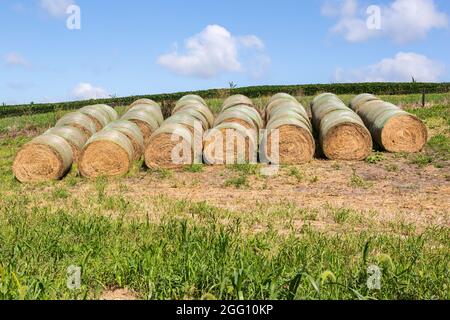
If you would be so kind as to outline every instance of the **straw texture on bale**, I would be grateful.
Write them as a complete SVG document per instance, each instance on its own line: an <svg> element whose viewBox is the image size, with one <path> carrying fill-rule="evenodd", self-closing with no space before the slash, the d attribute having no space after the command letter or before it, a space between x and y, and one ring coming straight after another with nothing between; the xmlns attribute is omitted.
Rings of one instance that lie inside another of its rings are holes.
<svg viewBox="0 0 450 320"><path fill-rule="evenodd" d="M310 161L314 158L315 150L315 142L312 130L312 126L306 111L304 107L293 97L285 93L281 93L272 97L265 109L265 113L267 117L266 131L261 140L260 149L260 156L262 161L285 165L293 165L302 164Z"/></svg>
<svg viewBox="0 0 450 320"><path fill-rule="evenodd" d="M106 111L96 108L90 107L92 106L88 106L80 109L78 111L86 115L91 118L92 121L94 122L96 126L96 130L99 131L105 127L110 121L110 117L108 113Z"/></svg>
<svg viewBox="0 0 450 320"><path fill-rule="evenodd" d="M23 147L18 153L13 163L12 169L15 177L21 182L25 183L32 182L38 182L61 179L68 171L72 165L73 159L72 149L69 143L63 138L56 135L48 134L37 137Z"/></svg>
<svg viewBox="0 0 450 320"><path fill-rule="evenodd" d="M222 107L222 111L224 111L235 106L240 105L246 105L252 107L254 107L253 101L249 98L243 95L239 94L237 95L235 95L231 96L225 100Z"/></svg>
<svg viewBox="0 0 450 320"><path fill-rule="evenodd" d="M125 114L121 119L130 121L136 124L139 128L144 138L144 144L147 145L152 134L154 132L159 128L159 124L154 118L152 114L146 111L140 110L131 110Z"/></svg>
<svg viewBox="0 0 450 320"><path fill-rule="evenodd" d="M136 124L130 121L124 120L119 120L112 122L105 127L105 129L109 129L116 130L127 136L131 143L133 147L133 159L137 161L141 159L144 151L144 139L140 129Z"/></svg>
<svg viewBox="0 0 450 320"><path fill-rule="evenodd" d="M251 107L247 105L236 105L223 111L221 112L224 113L230 111L238 111L245 114L251 118L254 124L254 125L258 130L263 128L264 126L264 121L262 118L260 113L253 107Z"/></svg>
<svg viewBox="0 0 450 320"><path fill-rule="evenodd" d="M259 128L255 122L250 115L241 109L237 108L231 108L219 114L215 121L214 126L217 126L223 123L238 123L249 129L259 130Z"/></svg>
<svg viewBox="0 0 450 320"><path fill-rule="evenodd" d="M269 104L277 100L283 99L292 101L293 102L298 103L297 99L291 95L286 93L277 93L270 98L269 103Z"/></svg>
<svg viewBox="0 0 450 320"><path fill-rule="evenodd" d="M367 100L368 95L357 96L352 102L351 106L358 114L362 119L371 133L374 140L377 144L389 152L404 152L413 153L421 151L427 142L428 138L428 132L426 126L420 119L392 104L380 100L373 96Z"/></svg>
<svg viewBox="0 0 450 320"><path fill-rule="evenodd" d="M86 136L80 129L74 127L67 126L63 127L54 127L46 131L43 135L55 135L64 138L68 142L71 147L73 156L73 162L78 163L81 152L88 138Z"/></svg>
<svg viewBox="0 0 450 320"><path fill-rule="evenodd" d="M211 165L253 163L257 163L258 143L258 139L256 130L248 128L238 123L232 122L224 122L208 131L204 138L204 142L203 159L206 164Z"/></svg>
<svg viewBox="0 0 450 320"><path fill-rule="evenodd" d="M104 104L96 104L98 105L93 105L87 106L84 108L89 108L99 110L107 114L109 122L110 122L114 121L118 119L118 114L115 109L108 105Z"/></svg>
<svg viewBox="0 0 450 320"><path fill-rule="evenodd" d="M174 115L165 120L163 124L163 126L170 124L179 124L184 126L193 134L198 133L196 134L203 135L204 130L203 123L193 116L187 113L178 113Z"/></svg>
<svg viewBox="0 0 450 320"><path fill-rule="evenodd" d="M133 145L127 136L116 130L108 129L100 132L91 137L83 150L79 163L79 170L82 176L91 179L101 176L111 177L124 175L130 170L133 159Z"/></svg>
<svg viewBox="0 0 450 320"><path fill-rule="evenodd" d="M90 117L80 112L74 112L65 115L56 123L56 127L71 126L79 129L85 134L87 138L89 138L96 133L97 129L95 124Z"/></svg>
<svg viewBox="0 0 450 320"><path fill-rule="evenodd" d="M315 98L312 104L313 121L313 125L316 130L323 153L328 159L337 160L363 160L369 156L372 151L373 145L370 133L359 116L344 104L338 97L333 94L326 93Z"/></svg>
<svg viewBox="0 0 450 320"><path fill-rule="evenodd" d="M145 152L145 163L148 168L161 168L174 169L197 162L201 162L201 157L202 143L201 138L197 140L190 130L183 125L178 123L166 123L152 135Z"/></svg>
<svg viewBox="0 0 450 320"><path fill-rule="evenodd" d="M212 127L214 122L214 116L212 112L209 108L209 107L203 104L196 102L192 102L194 103L188 103L181 105L179 105L179 108L175 108L172 113L173 115L181 112L185 112L187 110L193 110L200 113L207 122L208 128Z"/></svg>
<svg viewBox="0 0 450 320"><path fill-rule="evenodd" d="M164 122L164 117L162 113L161 108L159 105L144 104L135 104L134 106L130 108L128 112L140 111L144 111L150 113L155 120L157 121L158 125L160 125Z"/></svg>

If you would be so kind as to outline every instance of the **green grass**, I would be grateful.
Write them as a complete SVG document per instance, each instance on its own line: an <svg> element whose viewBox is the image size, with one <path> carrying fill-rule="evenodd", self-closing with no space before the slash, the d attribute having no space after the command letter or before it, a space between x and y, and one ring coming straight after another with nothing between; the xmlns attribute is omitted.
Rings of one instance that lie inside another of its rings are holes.
<svg viewBox="0 0 450 320"><path fill-rule="evenodd" d="M198 299L206 295L224 299L443 299L449 299L448 253L449 233L444 229L430 229L417 236L401 237L363 232L343 235L328 235L306 228L301 232L278 233L272 229L260 233L250 234L243 232L239 219L225 225L214 220L215 209L204 203L193 205L173 203L167 208L176 212L183 210L204 217L203 223L194 223L191 219L168 217L158 225L138 220L113 219L85 212L82 204L69 210L50 205L30 206L26 198L14 198L1 208L0 233L2 248L0 252L0 299L79 299L94 298L107 288L130 288L142 299ZM67 268L72 265L82 267L82 288L71 291L66 287ZM368 289L366 283L368 278L367 269L372 263L383 269L380 291ZM348 211L336 211L336 222L343 223L348 220Z"/></svg>
<svg viewBox="0 0 450 320"><path fill-rule="evenodd" d="M248 176L242 175L237 176L239 177L235 177L227 179L224 184L225 187L234 187L237 189L249 188L249 183L247 177Z"/></svg>
<svg viewBox="0 0 450 320"><path fill-rule="evenodd" d="M366 181L364 178L357 174L356 170L353 170L352 177L351 175L350 182L350 186L357 188L360 188L367 189L373 186L373 183Z"/></svg>

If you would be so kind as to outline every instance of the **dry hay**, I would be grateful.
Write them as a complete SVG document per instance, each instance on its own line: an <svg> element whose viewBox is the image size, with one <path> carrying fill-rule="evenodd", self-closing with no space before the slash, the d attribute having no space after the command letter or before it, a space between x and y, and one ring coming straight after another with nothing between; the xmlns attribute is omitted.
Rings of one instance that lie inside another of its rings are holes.
<svg viewBox="0 0 450 320"><path fill-rule="evenodd" d="M36 138L22 148L17 154L13 163L12 169L15 177L22 183L39 182L61 179L68 171L72 165L73 157L71 146L65 139L56 135L47 134Z"/></svg>
<svg viewBox="0 0 450 320"><path fill-rule="evenodd" d="M140 129L144 139L144 145L147 145L149 141L151 136L159 127L158 122L153 118L152 114L145 111L139 110L131 110L125 114L121 119L130 121L136 124Z"/></svg>
<svg viewBox="0 0 450 320"><path fill-rule="evenodd" d="M88 139L97 132L96 123L92 121L90 117L80 112L74 112L65 115L59 120L57 122L55 126L58 127L71 126L77 128L83 132Z"/></svg>
<svg viewBox="0 0 450 320"><path fill-rule="evenodd" d="M111 129L116 130L126 135L132 144L133 148L133 158L135 161L140 160L143 154L144 150L144 139L140 128L134 123L130 121L124 120L118 120L110 123L105 129Z"/></svg>
<svg viewBox="0 0 450 320"><path fill-rule="evenodd" d="M87 141L87 137L85 135L80 129L74 127L67 126L63 127L55 127L48 130L44 133L45 135L49 134L51 135L55 135L59 136L63 138L68 142L71 147L73 155L73 162L78 163L81 152L84 146Z"/></svg>
<svg viewBox="0 0 450 320"><path fill-rule="evenodd" d="M210 130L205 136L204 141L203 157L206 164L212 165L252 163L256 163L257 159L258 146L257 141L257 132L253 129L248 129L244 126L238 123L227 123L225 122Z"/></svg>
<svg viewBox="0 0 450 320"><path fill-rule="evenodd" d="M153 134L145 151L145 163L148 168L156 168L175 169L200 161L201 154L202 140L196 141L191 131L181 124L174 123L170 123L164 125Z"/></svg>
<svg viewBox="0 0 450 320"><path fill-rule="evenodd" d="M207 104L206 102L201 96L193 94L189 94L184 96L177 102L191 101L195 101L199 102L204 105L206 106Z"/></svg>
<svg viewBox="0 0 450 320"><path fill-rule="evenodd" d="M236 113L240 114L244 114L252 119L253 122L255 127L259 130L259 129L263 129L264 125L264 120L263 120L259 111L253 107L247 106L249 105L245 105L239 104L241 105L236 105L225 110L221 112L218 117L219 118L224 114L226 115L230 113L236 114ZM238 116L239 119L242 116Z"/></svg>
<svg viewBox="0 0 450 320"><path fill-rule="evenodd" d="M177 111L176 113L172 115L172 118L180 115L184 115L189 116L193 118L198 122L200 122L202 127L204 130L208 130L210 128L210 124L206 116L202 113L193 108L192 108L187 107Z"/></svg>
<svg viewBox="0 0 450 320"><path fill-rule="evenodd" d="M277 93L270 98L269 103L269 104L275 101L280 99L285 100L292 101L290 102L298 103L298 101L296 98L289 94L285 93Z"/></svg>
<svg viewBox="0 0 450 320"><path fill-rule="evenodd" d="M244 95L238 94L239 95L235 95L231 96L225 100L222 107L222 111L224 111L235 106L240 105L245 105L254 108L254 104L252 100Z"/></svg>
<svg viewBox="0 0 450 320"><path fill-rule="evenodd" d="M157 121L158 125L161 125L164 121L164 117L162 113L161 108L159 105L141 104L134 104L127 112L141 111L148 112L152 117L154 119Z"/></svg>
<svg viewBox="0 0 450 320"><path fill-rule="evenodd" d="M139 99L135 101L126 108L126 112L128 111L136 105L147 104L145 105L150 105L159 106L159 104L151 99L143 98L144 99Z"/></svg>
<svg viewBox="0 0 450 320"><path fill-rule="evenodd" d="M417 117L404 111L398 107L390 103L384 102L380 100L371 100L362 104L353 103L353 107L357 109L359 114L370 131L377 144L389 152L405 152L412 153L421 151L427 142L428 138L428 132L424 123Z"/></svg>
<svg viewBox="0 0 450 320"><path fill-rule="evenodd" d="M96 126L96 130L99 131L105 127L110 121L110 116L106 111L99 109L95 107L88 106L80 109L79 112L80 112L86 115L94 122Z"/></svg>
<svg viewBox="0 0 450 320"><path fill-rule="evenodd" d="M236 108L232 108L223 112L217 117L215 121L214 126L217 126L223 123L238 123L249 129L259 130L259 128L255 122L251 117L251 116L246 113L241 109Z"/></svg>
<svg viewBox="0 0 450 320"><path fill-rule="evenodd" d="M118 119L118 114L115 109L108 105L104 104L98 104L94 105L87 106L84 108L89 108L98 110L105 113L107 116L109 121L107 122L111 122L114 121Z"/></svg>
<svg viewBox="0 0 450 320"><path fill-rule="evenodd" d="M87 178L92 179L102 176L111 177L125 175L130 170L133 159L133 145L127 136L116 130L108 129L100 132L93 136L87 143L82 153L79 163L79 170L82 175Z"/></svg>
<svg viewBox="0 0 450 320"><path fill-rule="evenodd" d="M274 164L289 165L297 165L309 162L313 160L315 152L315 141L309 127L303 122L288 115L284 118L280 118L269 125L261 143L261 156L266 158L266 161Z"/></svg>
<svg viewBox="0 0 450 320"><path fill-rule="evenodd" d="M189 103L185 105L181 105L180 107L175 109L172 113L172 115L174 115L183 112L187 112L193 115L202 120L203 123L206 119L206 127L209 128L213 126L214 122L214 116L211 110L205 105L204 105L197 102L195 103ZM196 114L199 113L200 115Z"/></svg>
<svg viewBox="0 0 450 320"><path fill-rule="evenodd" d="M407 114L403 114L390 118L383 128L381 136L381 146L386 150L390 152L405 152L414 153L422 150L427 142L428 138L428 132L426 127L422 121L413 115Z"/></svg>

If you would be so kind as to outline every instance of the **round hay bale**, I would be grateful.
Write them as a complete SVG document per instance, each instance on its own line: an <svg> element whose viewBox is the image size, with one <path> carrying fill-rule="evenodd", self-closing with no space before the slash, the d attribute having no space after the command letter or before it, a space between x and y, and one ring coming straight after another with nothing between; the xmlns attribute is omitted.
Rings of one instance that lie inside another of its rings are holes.
<svg viewBox="0 0 450 320"><path fill-rule="evenodd" d="M157 121L158 125L161 125L164 121L164 117L162 113L161 109L159 105L143 104L135 104L126 112L137 111L144 111L150 113L155 120Z"/></svg>
<svg viewBox="0 0 450 320"><path fill-rule="evenodd" d="M107 114L109 122L110 122L114 121L118 119L118 114L115 109L108 105L104 104L98 104L96 105L87 106L84 108L90 108L94 109L99 110Z"/></svg>
<svg viewBox="0 0 450 320"><path fill-rule="evenodd" d="M40 182L61 179L69 170L73 161L72 149L69 143L63 138L56 135L48 134L37 137L23 147L21 149L16 156L12 168L14 175L19 181L23 183Z"/></svg>
<svg viewBox="0 0 450 320"><path fill-rule="evenodd" d="M194 137L191 131L181 124L173 123L168 123L159 128L152 136L146 148L145 155L145 163L148 168L157 168L176 169L184 166L193 164L195 162L201 162L201 153L197 151L202 149L202 141L196 142Z"/></svg>
<svg viewBox="0 0 450 320"><path fill-rule="evenodd" d="M260 145L260 152L261 158L265 160L265 162L283 165L297 165L309 162L314 158L315 150L315 141L309 126L302 121L304 119L298 119L294 118L290 115L286 115L285 117L281 117L269 123ZM272 153L278 151L278 155ZM275 139L275 133L277 136Z"/></svg>
<svg viewBox="0 0 450 320"><path fill-rule="evenodd" d="M285 93L277 93L270 98L269 103L269 104L275 101L280 99L289 100L295 103L298 103L298 100L296 98L289 94Z"/></svg>
<svg viewBox="0 0 450 320"><path fill-rule="evenodd" d="M178 113L168 118L163 124L163 126L170 124L179 124L184 126L193 134L198 134L203 137L204 128L202 122L193 116L187 113Z"/></svg>
<svg viewBox="0 0 450 320"><path fill-rule="evenodd" d="M64 138L68 142L71 147L73 156L73 162L78 163L81 152L88 138L86 136L80 129L74 127L67 126L63 127L54 127L46 131L43 135L55 135Z"/></svg>
<svg viewBox="0 0 450 320"><path fill-rule="evenodd" d="M428 133L427 128L423 122L415 116L404 111L395 105L379 100L373 100L358 106L358 113L368 128L377 144L389 152L404 152L413 153L421 151L428 141Z"/></svg>
<svg viewBox="0 0 450 320"><path fill-rule="evenodd" d="M295 102L291 100L285 99L278 99L268 104L265 109L265 113L266 121L269 121L271 117L274 112L279 112L285 109L290 109L297 110L298 113L305 116L307 118L309 118L305 108L299 102Z"/></svg>
<svg viewBox="0 0 450 320"><path fill-rule="evenodd" d="M252 129L260 131L259 130L259 128L251 116L241 109L237 108L231 108L219 114L215 121L214 126L215 127L223 123L238 123L248 129Z"/></svg>
<svg viewBox="0 0 450 320"><path fill-rule="evenodd" d="M204 130L208 130L210 127L209 121L208 120L203 113L200 112L193 108L183 108L185 109L177 110L179 111L172 116L174 116L181 115L179 114L188 115L200 122Z"/></svg>
<svg viewBox="0 0 450 320"><path fill-rule="evenodd" d="M133 148L133 159L136 161L140 160L143 154L144 150L144 139L140 129L136 124L130 121L124 120L118 120L113 122L112 122L105 127L105 129L109 129L116 130L127 136L132 144Z"/></svg>
<svg viewBox="0 0 450 320"><path fill-rule="evenodd" d="M361 94L356 96L351 102L350 104L350 108L354 111L358 113L359 108L364 104L371 101L375 101L380 100L379 98L374 95L365 93L366 94Z"/></svg>
<svg viewBox="0 0 450 320"><path fill-rule="evenodd" d="M243 95L239 94L237 95L235 95L231 96L225 100L222 107L222 111L224 111L235 106L240 105L246 105L250 107L254 107L253 101L249 98Z"/></svg>
<svg viewBox="0 0 450 320"><path fill-rule="evenodd" d="M144 143L146 146L153 132L154 132L159 128L159 124L154 118L152 114L146 111L140 110L131 110L125 114L121 119L130 121L136 124L139 128L144 138Z"/></svg>
<svg viewBox="0 0 450 320"><path fill-rule="evenodd" d="M309 119L310 118L305 117L302 113L296 112L299 110L295 109L285 109L283 110L279 110L276 112L272 113L272 115L267 123L266 127L269 127L273 123L278 120L284 118L288 118L295 119L302 122L308 128L310 132L313 132L312 125Z"/></svg>
<svg viewBox="0 0 450 320"><path fill-rule="evenodd" d="M207 106L207 104L205 100L201 97L198 95L193 94L189 94L184 96L177 102L182 102L190 100L191 101L196 101L206 106Z"/></svg>
<svg viewBox="0 0 450 320"><path fill-rule="evenodd" d="M335 160L363 160L369 156L372 151L373 145L370 133L358 115L349 108L336 96L329 94L325 94L318 98L314 99L315 102L312 107L313 119L314 126L319 134L319 140L323 153L328 159Z"/></svg>
<svg viewBox="0 0 450 320"><path fill-rule="evenodd" d="M126 112L133 108L135 105L139 105L143 104L150 105L158 106L159 108L159 104L151 99L143 98L144 99L139 99L135 101L126 108Z"/></svg>
<svg viewBox="0 0 450 320"><path fill-rule="evenodd" d="M89 139L83 150L79 163L79 170L82 176L90 179L94 179L101 176L111 177L124 175L130 170L133 160L133 145L127 136L116 130L109 129L107 130L103 130Z"/></svg>
<svg viewBox="0 0 450 320"><path fill-rule="evenodd" d="M204 143L203 158L205 163L209 165L221 165L225 164L229 165L233 164L252 163L257 163L258 143L257 133L255 130L249 129L237 123L222 123L207 132L204 138Z"/></svg>
<svg viewBox="0 0 450 320"><path fill-rule="evenodd" d="M96 130L99 131L105 127L110 121L109 119L109 115L107 112L97 108L92 108L91 106L87 106L80 109L78 111L88 116L94 122L96 126Z"/></svg>
<svg viewBox="0 0 450 320"><path fill-rule="evenodd" d="M229 108L222 112L233 111L237 110L245 114L250 117L253 121L258 130L263 128L264 126L264 121L262 118L260 113L254 108L247 105L236 105L236 106Z"/></svg>
<svg viewBox="0 0 450 320"><path fill-rule="evenodd" d="M185 110L194 110L202 114L205 119L207 120L208 128L212 127L214 122L214 116L212 112L209 108L209 107L200 103L196 102L197 103L190 104L180 105L178 109L176 107L172 113L172 114L176 114L177 113L182 112Z"/></svg>
<svg viewBox="0 0 450 320"><path fill-rule="evenodd" d="M75 112L64 115L60 120L57 121L56 126L57 127L71 126L80 129L86 136L88 138L95 134L97 130L95 123L90 117L80 112Z"/></svg>

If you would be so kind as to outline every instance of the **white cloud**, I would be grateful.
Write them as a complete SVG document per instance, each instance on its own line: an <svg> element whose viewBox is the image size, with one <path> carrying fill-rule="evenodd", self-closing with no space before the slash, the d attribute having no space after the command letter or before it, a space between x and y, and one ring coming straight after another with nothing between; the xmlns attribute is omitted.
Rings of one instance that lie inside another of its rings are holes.
<svg viewBox="0 0 450 320"><path fill-rule="evenodd" d="M254 35L239 36L235 37L229 31L223 27L218 25L209 25L201 32L186 40L185 43L186 53L180 54L176 47L173 52L160 56L157 61L158 64L171 70L178 74L203 78L211 78L225 72L243 72L245 71L240 60L240 53L242 49L255 50L260 54L264 48L264 42Z"/></svg>
<svg viewBox="0 0 450 320"><path fill-rule="evenodd" d="M7 66L22 67L27 68L31 67L31 63L25 58L21 55L17 53L13 52L12 52L5 55L3 59Z"/></svg>
<svg viewBox="0 0 450 320"><path fill-rule="evenodd" d="M66 15L66 11L68 7L75 4L75 0L40 0L40 4L41 6L50 16L55 17L62 17Z"/></svg>
<svg viewBox="0 0 450 320"><path fill-rule="evenodd" d="M433 0L395 0L387 6L381 6L381 30L370 30L367 26L367 20L369 16L365 7L359 7L357 0L348 0L332 1L328 0L322 7L322 15L327 16L338 16L338 22L331 28L331 32L342 36L349 42L356 42L365 41L372 38L385 36L390 38L396 42L403 43L425 38L431 30L444 28L448 26L448 14L438 11Z"/></svg>
<svg viewBox="0 0 450 320"><path fill-rule="evenodd" d="M375 64L357 69L349 70L338 68L335 73L335 81L340 82L410 82L413 78L419 82L438 82L446 67L441 63L430 59L426 56L411 52L398 52L394 58L387 58Z"/></svg>
<svg viewBox="0 0 450 320"><path fill-rule="evenodd" d="M100 87L94 87L92 84L88 83L79 83L72 91L71 96L76 99L78 100L82 100L97 99L109 98L109 96L108 92L104 89Z"/></svg>

